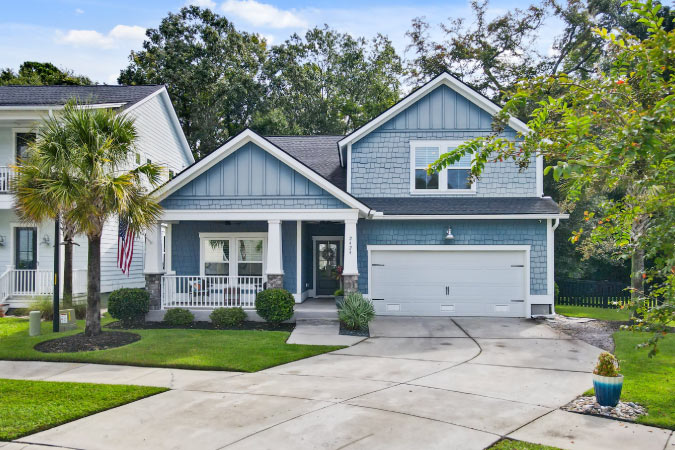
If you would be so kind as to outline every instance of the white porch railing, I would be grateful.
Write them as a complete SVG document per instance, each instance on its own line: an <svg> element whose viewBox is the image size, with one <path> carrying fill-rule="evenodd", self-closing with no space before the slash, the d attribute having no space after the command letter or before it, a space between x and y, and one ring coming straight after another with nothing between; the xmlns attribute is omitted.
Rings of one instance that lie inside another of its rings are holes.
<svg viewBox="0 0 675 450"><path fill-rule="evenodd" d="M174 307L199 308L233 307L254 308L256 294L263 290L264 276L241 276L237 277L223 276L188 276L166 275L161 278L161 305L163 309Z"/></svg>
<svg viewBox="0 0 675 450"><path fill-rule="evenodd" d="M8 193L10 190L10 183L14 175L13 171L10 167L6 166L0 166L0 193Z"/></svg>
<svg viewBox="0 0 675 450"><path fill-rule="evenodd" d="M53 271L49 270L13 269L9 269L0 275L0 302L12 296L30 296L53 295ZM77 269L73 271L73 294L83 294L87 292L87 269Z"/></svg>

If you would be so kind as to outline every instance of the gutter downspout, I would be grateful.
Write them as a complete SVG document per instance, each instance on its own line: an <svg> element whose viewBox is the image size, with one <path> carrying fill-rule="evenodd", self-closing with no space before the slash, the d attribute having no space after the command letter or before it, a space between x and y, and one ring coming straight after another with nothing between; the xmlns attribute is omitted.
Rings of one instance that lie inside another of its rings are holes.
<svg viewBox="0 0 675 450"><path fill-rule="evenodd" d="M560 218L556 218L554 223L552 227L552 230L555 231L559 225L560 221Z"/></svg>

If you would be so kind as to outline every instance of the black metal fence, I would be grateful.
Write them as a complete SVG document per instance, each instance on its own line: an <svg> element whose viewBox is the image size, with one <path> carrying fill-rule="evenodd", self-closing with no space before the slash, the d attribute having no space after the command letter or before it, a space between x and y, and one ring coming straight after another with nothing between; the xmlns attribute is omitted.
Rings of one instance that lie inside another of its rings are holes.
<svg viewBox="0 0 675 450"><path fill-rule="evenodd" d="M626 303L630 300L630 292L627 284L622 282L584 280L562 279L557 281L558 291L555 301L557 305L566 305L581 306L601 308L615 308L619 305Z"/></svg>

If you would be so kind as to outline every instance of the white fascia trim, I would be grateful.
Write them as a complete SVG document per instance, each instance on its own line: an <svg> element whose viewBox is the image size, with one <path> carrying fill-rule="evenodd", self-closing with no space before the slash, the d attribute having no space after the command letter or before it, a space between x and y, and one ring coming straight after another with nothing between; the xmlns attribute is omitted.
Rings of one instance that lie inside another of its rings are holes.
<svg viewBox="0 0 675 450"><path fill-rule="evenodd" d="M33 111L58 110L63 109L64 105L26 105L4 106L0 106L0 111L8 111L15 110L28 111L35 110ZM123 102L121 103L109 103L93 104L77 105L83 109L91 109L114 108L118 108L127 104Z"/></svg>
<svg viewBox="0 0 675 450"><path fill-rule="evenodd" d="M544 195L543 170L544 172L544 157L541 155L536 155L536 191L538 196L543 197Z"/></svg>
<svg viewBox="0 0 675 450"><path fill-rule="evenodd" d="M243 221L247 220L254 221L283 220L281 221L316 220L336 221L351 220L358 220L359 211L355 209L329 209L319 210L297 209L278 209L246 210L242 209L238 210L227 210L219 209L217 210L164 210L161 215L161 221L227 221L238 220Z"/></svg>
<svg viewBox="0 0 675 450"><path fill-rule="evenodd" d="M556 219L565 219L569 218L569 214L546 214L542 215L524 214L506 214L498 215L493 215L374 215L371 219L378 220L469 220L473 219L482 220L493 220L502 219L506 220L523 219L537 220Z"/></svg>
<svg viewBox="0 0 675 450"><path fill-rule="evenodd" d="M355 199L348 194L319 175L304 164L295 159L279 148L250 129L246 129L238 135L190 168L184 174L170 181L155 192L157 202L161 201L234 152L246 144L252 142L304 176L346 204L357 209L366 215L370 212L370 208Z"/></svg>
<svg viewBox="0 0 675 450"><path fill-rule="evenodd" d="M181 142L182 148L187 161L188 165L194 163L195 160L183 131L167 90L165 86L137 102L125 110L124 113L132 111L156 96L161 95L163 96L165 103L164 107L168 111L171 122Z"/></svg>
<svg viewBox="0 0 675 450"><path fill-rule="evenodd" d="M348 194L349 193L351 193L351 187L352 183L351 178L352 167L351 169L352 151L352 147L351 143L347 145L347 154L346 171L347 181L346 186ZM341 150L340 148L340 152L341 154Z"/></svg>
<svg viewBox="0 0 675 450"><path fill-rule="evenodd" d="M418 245L367 245L367 251L418 251L422 250L427 251L529 251L531 247L530 245L427 245L422 244Z"/></svg>
<svg viewBox="0 0 675 450"><path fill-rule="evenodd" d="M357 141L414 103L434 89L443 84L454 90L479 107L494 116L502 109L497 105L447 73L443 73L438 76L385 112L338 142L340 147ZM515 118L511 118L508 124L515 130L527 135L530 131L526 124Z"/></svg>

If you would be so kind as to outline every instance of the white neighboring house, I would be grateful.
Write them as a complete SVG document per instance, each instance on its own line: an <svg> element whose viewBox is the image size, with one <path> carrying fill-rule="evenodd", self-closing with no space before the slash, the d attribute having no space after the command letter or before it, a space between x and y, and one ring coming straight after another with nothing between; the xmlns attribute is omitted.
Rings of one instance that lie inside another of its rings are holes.
<svg viewBox="0 0 675 450"><path fill-rule="evenodd" d="M134 118L138 136L136 155L130 155L130 160L138 164L151 161L166 168L164 177L171 177L195 162L165 87L161 85L131 86L0 86L0 303L9 303L11 307L22 307L37 296L51 294L53 281L54 222L37 225L21 222L15 213L14 196L10 194L12 175L11 165L27 150L26 142L34 138L41 119L58 112L72 98L92 108L112 108ZM101 258L101 292L108 292L123 287L144 287L144 236L136 236L133 261L128 275L122 273L117 264L117 244L118 224L115 218L106 223L102 239ZM87 243L86 236L77 236L73 259L73 290L76 295L86 293Z"/></svg>

